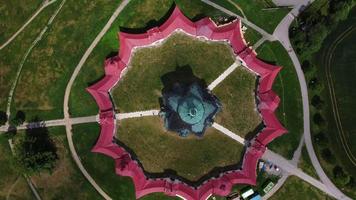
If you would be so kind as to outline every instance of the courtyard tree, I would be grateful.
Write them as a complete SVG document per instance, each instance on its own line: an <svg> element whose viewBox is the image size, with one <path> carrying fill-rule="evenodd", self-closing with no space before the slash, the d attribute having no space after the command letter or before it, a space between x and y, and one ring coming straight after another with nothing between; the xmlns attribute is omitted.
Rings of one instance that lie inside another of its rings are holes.
<svg viewBox="0 0 356 200"><path fill-rule="evenodd" d="M6 123L8 118L7 119L7 115L6 112L2 111L0 111L0 126L5 124Z"/></svg>
<svg viewBox="0 0 356 200"><path fill-rule="evenodd" d="M22 111L17 111L16 115L15 116L12 120L12 124L15 126L17 126L23 124L25 122L26 116L24 112Z"/></svg>
<svg viewBox="0 0 356 200"><path fill-rule="evenodd" d="M15 156L18 163L22 167L24 172L29 175L36 173L39 173L44 171L51 172L55 168L56 164L56 160L58 159L56 146L53 141L50 137L47 127L40 127L42 128L27 129L25 134L20 136L15 142ZM34 121L41 121L36 118Z"/></svg>

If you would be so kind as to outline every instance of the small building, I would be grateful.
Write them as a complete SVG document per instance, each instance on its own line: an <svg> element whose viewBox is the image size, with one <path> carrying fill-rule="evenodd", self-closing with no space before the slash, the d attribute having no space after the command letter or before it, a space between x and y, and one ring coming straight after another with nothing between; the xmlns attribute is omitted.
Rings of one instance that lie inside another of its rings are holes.
<svg viewBox="0 0 356 200"><path fill-rule="evenodd" d="M270 183L269 181L263 189L263 192L266 194L267 193L273 188L275 184L274 183L270 181Z"/></svg>
<svg viewBox="0 0 356 200"><path fill-rule="evenodd" d="M248 199L248 197L249 197L254 194L254 193L253 189L248 189L248 190L242 193L241 196L243 199Z"/></svg>

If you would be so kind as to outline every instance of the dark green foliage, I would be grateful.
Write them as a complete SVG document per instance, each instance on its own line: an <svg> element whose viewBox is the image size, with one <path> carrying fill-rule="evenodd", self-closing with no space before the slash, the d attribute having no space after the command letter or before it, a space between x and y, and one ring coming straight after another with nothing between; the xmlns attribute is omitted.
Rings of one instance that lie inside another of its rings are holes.
<svg viewBox="0 0 356 200"><path fill-rule="evenodd" d="M6 123L8 118L7 119L7 115L6 112L2 111L0 111L0 126L5 124Z"/></svg>
<svg viewBox="0 0 356 200"><path fill-rule="evenodd" d="M336 165L333 170L333 172L334 178L335 178L337 182L344 186L349 185L349 183L352 184L353 178L345 173L342 167L341 167L337 165Z"/></svg>
<svg viewBox="0 0 356 200"><path fill-rule="evenodd" d="M328 144L328 142L329 142L327 137L326 136L324 132L320 132L315 135L314 136L314 142L322 146Z"/></svg>
<svg viewBox="0 0 356 200"><path fill-rule="evenodd" d="M323 158L327 161L331 163L334 162L335 162L335 157L332 153L329 148L326 148L322 150L321 154Z"/></svg>
<svg viewBox="0 0 356 200"><path fill-rule="evenodd" d="M25 122L26 116L24 112L22 111L17 111L16 116L11 120L13 121L11 121L14 126L17 126L23 124Z"/></svg>
<svg viewBox="0 0 356 200"><path fill-rule="evenodd" d="M320 92L323 88L323 86L318 79L319 78L313 77L315 78L311 78L308 83L308 87L312 90L317 91L315 92Z"/></svg>
<svg viewBox="0 0 356 200"><path fill-rule="evenodd" d="M324 102L320 97L319 95L314 95L311 100L311 104L316 108L319 110L321 109L324 103Z"/></svg>
<svg viewBox="0 0 356 200"><path fill-rule="evenodd" d="M313 122L317 125L321 126L325 125L325 120L321 114L319 113L315 113L313 116Z"/></svg>
<svg viewBox="0 0 356 200"><path fill-rule="evenodd" d="M25 135L19 138L19 140L15 142L15 154L19 164L23 169L25 173L30 175L36 173L44 171L51 172L54 168L56 164L56 160L58 159L56 146L52 140L49 135L48 129L45 127L40 127L42 128L27 129ZM41 121L36 119L33 121Z"/></svg>
<svg viewBox="0 0 356 200"><path fill-rule="evenodd" d="M293 46L294 46L298 54L302 59L309 59L312 54L316 52L320 49L323 42L327 35L335 28L339 21L346 19L351 9L356 3L352 0L331 0L329 1L319 0L306 9L298 18L297 22L291 30L290 34L292 39Z"/></svg>

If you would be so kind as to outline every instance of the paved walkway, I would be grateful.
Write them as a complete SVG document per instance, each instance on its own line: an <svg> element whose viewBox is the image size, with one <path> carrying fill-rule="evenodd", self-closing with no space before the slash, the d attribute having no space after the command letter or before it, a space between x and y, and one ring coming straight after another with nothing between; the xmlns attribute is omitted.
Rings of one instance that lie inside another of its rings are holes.
<svg viewBox="0 0 356 200"><path fill-rule="evenodd" d="M314 186L318 188L322 191L331 196L337 199L349 199L339 195L338 193L334 193L334 191L329 189L328 186L319 181L305 173L296 166L292 162L287 160L281 156L267 149L265 153L263 154L262 159L270 161L289 174L294 175L300 178ZM213 123L213 127L220 131L231 138L244 145L245 144L245 140L236 134L222 126L216 123Z"/></svg>
<svg viewBox="0 0 356 200"><path fill-rule="evenodd" d="M157 116L159 114L160 110L148 110L146 111L142 111L126 113L119 113L115 115L116 119L119 120L131 118L135 118L149 116Z"/></svg>
<svg viewBox="0 0 356 200"><path fill-rule="evenodd" d="M268 33L264 30L251 22L248 20L240 16L225 8L209 0L200 0L203 2L225 13L231 16L234 16L241 20L243 23L252 28L258 32L264 37L268 40L271 41L272 41L276 40L274 36Z"/></svg>
<svg viewBox="0 0 356 200"><path fill-rule="evenodd" d="M338 199L351 199L343 194L331 181L322 168L316 155L313 147L310 130L310 112L309 107L308 92L305 78L298 58L290 42L289 35L289 28L293 21L295 17L299 14L300 8L304 5L310 4L314 0L304 0L299 2L288 14L280 23L277 27L273 33L274 37L278 39L286 50L287 50L290 57L296 70L301 89L302 100L303 104L304 135L305 143L313 166L315 169L320 179L335 196Z"/></svg>
<svg viewBox="0 0 356 200"><path fill-rule="evenodd" d="M37 200L41 200L41 198L36 188L33 184L30 178L30 177L25 174L23 174L24 177L31 190L33 194ZM12 154L16 153L14 151L14 147L12 139L9 139L8 141Z"/></svg>
<svg viewBox="0 0 356 200"><path fill-rule="evenodd" d="M51 17L47 23L47 24L37 37L32 43L30 47L26 52L24 56L21 61L16 73L15 79L12 84L10 89L7 101L6 114L8 117L9 120L11 116L11 105L14 93L21 73L24 65L27 59L27 58L34 48L42 38L44 34L48 29L49 25L51 25L51 24L63 6L66 0L63 0L59 7L58 8ZM53 0L53 1L43 4L47 6L52 3L57 0ZM6 125L9 125L9 121L8 122L7 120ZM45 7L40 7L43 8Z"/></svg>
<svg viewBox="0 0 356 200"><path fill-rule="evenodd" d="M240 65L242 65L237 63L240 61L236 60L235 61L230 67L229 67L221 74L220 74L218 78L213 81L208 87L209 90L211 91L219 84L228 76Z"/></svg>
<svg viewBox="0 0 356 200"><path fill-rule="evenodd" d="M0 50L2 50L4 48L14 40L18 35L19 34L24 30L26 26L30 24L37 15L41 13L42 10L56 1L57 0L50 0L52 1L45 0L42 5L31 17L25 24L23 24L21 28L8 39L5 43L0 46Z"/></svg>
<svg viewBox="0 0 356 200"><path fill-rule="evenodd" d="M63 126L65 125L65 120L63 119L54 119L56 120L51 120L35 122L29 122L31 123L26 122L19 126L13 128L13 129L20 130L36 128L43 127ZM99 115L94 115L92 116L81 117L71 118L69 119L72 125L73 124L80 124L87 123L98 122ZM6 132L13 127L6 125L0 127L0 135L1 133L2 132Z"/></svg>
<svg viewBox="0 0 356 200"><path fill-rule="evenodd" d="M265 200L269 198L275 194L284 184L287 179L290 175L289 173L282 170L282 175L279 179L277 183L268 193L263 196L263 199ZM298 163L299 163L302 152L302 150L304 143L304 137L301 137L301 139L299 145L295 151L291 161L290 161L293 166L298 167Z"/></svg>
<svg viewBox="0 0 356 200"><path fill-rule="evenodd" d="M70 120L69 109L68 107L69 103L70 92L73 84L75 80L83 65L95 47L101 39L109 29L114 21L129 2L129 0L123 0L100 32L96 37L84 54L75 69L67 85L65 92L63 106L65 124L66 128L67 138L71 154L76 164L84 176L91 184L104 199L111 199L101 188L90 175L86 170L83 165L75 149L72 137L72 125Z"/></svg>
<svg viewBox="0 0 356 200"><path fill-rule="evenodd" d="M229 137L242 144L245 145L245 139L236 134L219 124L214 122L212 125L212 127L218 130L223 133Z"/></svg>

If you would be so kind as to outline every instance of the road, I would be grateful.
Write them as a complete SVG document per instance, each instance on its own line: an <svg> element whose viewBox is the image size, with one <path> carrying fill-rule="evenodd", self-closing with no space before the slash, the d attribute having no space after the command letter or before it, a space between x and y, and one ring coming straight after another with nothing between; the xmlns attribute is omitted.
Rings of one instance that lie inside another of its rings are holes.
<svg viewBox="0 0 356 200"><path fill-rule="evenodd" d="M66 87L64 98L63 107L65 124L67 137L68 142L71 154L76 164L84 176L91 184L104 199L111 199L101 188L90 175L83 166L74 146L72 135L72 126L69 113L69 99L72 86L75 80L83 65L95 47L99 42L104 35L109 29L114 21L129 2L129 0L123 0L114 12L106 24L91 44L82 57L75 69Z"/></svg>
<svg viewBox="0 0 356 200"><path fill-rule="evenodd" d="M300 85L302 98L303 108L304 138L308 153L310 157L312 164L316 171L320 179L326 186L336 197L338 199L351 199L343 194L331 181L322 168L318 159L315 153L312 142L310 128L310 115L308 95L308 90L305 78L298 58L290 42L289 35L289 28L294 20L295 16L298 16L300 8L304 5L304 6L313 2L313 0L305 0L303 1L297 1L299 2L288 14L279 24L276 28L273 34L275 38L280 41L283 46L287 51L292 61L295 68Z"/></svg>
<svg viewBox="0 0 356 200"><path fill-rule="evenodd" d="M233 16L241 20L243 23L252 28L261 34L261 35L267 39L267 40L272 41L276 40L276 38L272 35L268 33L264 30L258 26L254 24L248 20L240 16L225 8L209 0L200 0L203 2L225 13L231 16Z"/></svg>
<svg viewBox="0 0 356 200"><path fill-rule="evenodd" d="M287 173L291 175L294 175L300 178L314 186L318 188L322 191L331 196L337 199L347 199L329 188L328 186L312 177L305 173L301 170L295 165L296 161L289 161L284 158L281 156L267 149L263 155L261 159L270 161ZM229 137L242 144L245 145L245 140L238 135L234 133L226 128L216 123L213 123L212 127L215 128ZM298 154L297 152L294 157L298 157L299 152Z"/></svg>
<svg viewBox="0 0 356 200"><path fill-rule="evenodd" d="M296 70L301 89L302 98L303 106L303 124L304 138L305 142L312 164L321 180L326 186L323 186L318 183L314 181L312 177L306 177L297 171L295 175L306 178L306 181L310 183L315 183L317 187L325 192L325 187L328 189L327 193L333 196L338 199L350 199L345 195L332 183L323 170L318 160L313 147L311 137L310 129L309 106L308 94L307 87L303 71L302 70L298 58L291 45L289 37L289 28L294 20L295 16L298 16L299 12L302 7L312 3L314 0L287 0L289 1L274 0L274 4L275 3L280 6L288 6L292 5L293 8L287 15L278 25L275 30L272 36L267 33L257 26L247 20L224 8L208 0L201 0L204 2L230 15L235 16L249 26L262 34L267 39L271 41L276 39L281 42L283 46L287 51L291 59Z"/></svg>
<svg viewBox="0 0 356 200"><path fill-rule="evenodd" d="M45 0L42 5L30 18L26 23L21 26L19 30L12 35L5 43L0 46L0 50L2 50L4 48L14 40L26 27L27 26L32 22L35 17L39 14L48 6L55 2L57 0L50 0L52 1Z"/></svg>

